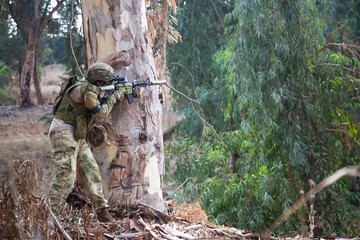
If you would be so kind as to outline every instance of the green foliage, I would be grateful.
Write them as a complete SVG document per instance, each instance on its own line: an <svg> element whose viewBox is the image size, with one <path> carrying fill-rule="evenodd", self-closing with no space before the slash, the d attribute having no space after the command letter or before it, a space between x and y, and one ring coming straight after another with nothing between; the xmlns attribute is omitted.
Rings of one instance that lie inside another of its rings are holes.
<svg viewBox="0 0 360 240"><path fill-rule="evenodd" d="M319 1L319 6L322 10L324 12L323 17L326 19L327 23L326 35L334 42L339 42L348 41L353 43L355 42L359 43L360 29L359 30L360 20L360 3L356 0L333 0L329 1Z"/></svg>
<svg viewBox="0 0 360 240"><path fill-rule="evenodd" d="M0 61L0 105L3 106L16 103L15 102L15 97L13 94L9 93L6 91L8 88L10 81L10 76L11 68Z"/></svg>
<svg viewBox="0 0 360 240"><path fill-rule="evenodd" d="M47 27L37 43L37 48L36 57L38 69L41 70L42 66L52 64L64 64L68 67L69 75L79 74L71 51L69 33L71 28L73 32L73 46L75 54L80 65L85 64L85 48L81 34L75 23L79 16L79 9L77 4L74 5L74 23L72 27L70 25L70 20L72 17L72 1L65 1L58 11L58 17L53 17L50 21ZM0 49L2 53L0 57L0 61L2 61L12 69L21 69L26 54L27 36L27 32L26 25L13 1L10 1L10 5L15 12L15 16L19 16L17 20L21 27L22 28L17 28L14 21L10 16L7 4L3 3L0 4ZM30 11L34 9L31 5L34 1L20 1L30 6L26 11ZM42 1L43 7L40 9L44 9L48 1Z"/></svg>
<svg viewBox="0 0 360 240"><path fill-rule="evenodd" d="M9 74L11 70L11 68L6 65L5 65L0 62L0 88L2 88L6 87L9 82Z"/></svg>
<svg viewBox="0 0 360 240"><path fill-rule="evenodd" d="M199 144L195 144L191 139L180 137L176 144L168 145L166 149L167 165L167 174L165 180L168 184L177 183L184 183L186 187L184 189L175 192L170 196L183 201L185 200L185 196L190 196L191 200L198 199L201 188L200 184L209 178L216 175L221 176L225 176L224 168L226 170L226 156L222 147L219 143L213 144L211 142L205 141ZM173 166L170 165L176 162L176 166L175 170L172 170Z"/></svg>
<svg viewBox="0 0 360 240"><path fill-rule="evenodd" d="M193 99L199 100L206 119L211 118L211 122L217 127L222 127L223 118L221 111L216 102L222 101L223 95L215 87L212 80L220 74L220 66L213 61L213 56L219 48L225 44L227 37L224 33L225 29L221 26L222 17L231 10L231 1L224 2L218 1L213 1L214 7L210 1L200 1L192 0L188 1L180 1L176 16L178 24L176 28L183 39L175 45L169 45L167 51L167 59L168 65L172 78L171 84L177 89ZM187 117L179 124L179 128L186 134L200 136L202 131L202 123L193 111L190 103L183 101L180 96L174 94L173 96L177 101L174 107L180 110ZM218 114L212 114L215 110Z"/></svg>
<svg viewBox="0 0 360 240"><path fill-rule="evenodd" d="M0 105L3 106L10 105L14 105L15 102L16 104L16 99L14 95L1 88L0 89Z"/></svg>
<svg viewBox="0 0 360 240"><path fill-rule="evenodd" d="M59 8L58 13L60 17L52 19L49 24L47 30L47 34L43 38L43 46L42 52L45 57L43 60L45 65L50 64L65 64L67 68L67 75L81 75L78 69L72 52L72 48L79 64L80 65L85 66L85 47L83 37L80 33L80 29L77 28L76 22L80 15L80 10L77 4L74 5L74 9L72 9L72 1L66 2ZM70 41L70 31L72 31L72 47ZM73 21L72 26L70 26L72 17L74 18Z"/></svg>
<svg viewBox="0 0 360 240"><path fill-rule="evenodd" d="M240 141L246 137L242 137L237 131L222 137L229 139L239 139L243 153L240 158L238 172L234 173L229 168L230 163L229 148L222 146L220 142L214 142L210 135L206 136L201 144L193 141L188 138L179 138L177 143L169 145L166 149L167 167L167 175L165 181L168 185L176 183L174 187L168 193L170 197L183 201L193 201L198 198L211 219L215 219L216 223L259 232L263 232L281 215L282 211L291 206L294 202L302 197L301 191L308 191L309 187L307 183L298 187L299 192L294 196L294 184L287 171L287 166L280 162L274 163L268 163L256 157L253 141L246 140ZM315 217L316 226L321 226L316 234L325 235L335 232L339 235L350 236L356 236L357 232L356 227L359 223L359 212L357 205L360 198L349 186L351 178L344 178L316 196L315 205L316 212ZM308 235L308 219L310 215L309 205L305 206L282 225L278 232L283 236L293 236L297 234ZM170 164L176 162L175 168Z"/></svg>
<svg viewBox="0 0 360 240"><path fill-rule="evenodd" d="M14 70L17 69L21 69L19 62L22 62L25 57L26 46L20 36L12 31L10 25L10 21L8 18L4 18L3 21L0 21L0 50L2 54L0 56L0 61L9 67Z"/></svg>
<svg viewBox="0 0 360 240"><path fill-rule="evenodd" d="M185 158L187 164L181 163L172 176L179 186L190 176L208 176L204 181L188 181L184 184L182 193L190 192L194 196L199 196L203 207L220 223L256 231L263 232L279 217L283 210L302 197L300 193L309 190L309 180L319 183L323 179L342 167L359 163L359 82L356 73L360 68L350 51L339 48L322 48L328 41L329 33L337 30L343 23L351 23L358 15L350 11L343 11L342 1L314 1L279 0L249 1L235 0L230 13L225 16L225 21L229 26L226 31L231 35L231 40L221 47L212 55L213 63L201 66L205 67L217 65L215 75L205 83L193 76L194 85L183 82L179 83L185 89L197 84L196 90L191 91L207 110L205 115L221 134L226 146L218 149L226 164L232 168L225 167L208 175L201 173L207 166L195 164L206 164L207 152L197 151L197 162L193 162L194 155L182 155L197 146L197 142L179 142L179 149L172 145L171 156L176 156L182 163ZM317 228L316 235L356 236L360 213L356 203L359 199L358 193L350 188L353 181L349 178L344 178L316 196L315 205L315 223ZM309 230L308 225L309 210L306 205L300 212L296 213L276 231L288 235L299 234L306 235ZM331 36L334 41L348 37L349 42L356 42L359 36L351 37L344 35L346 31L338 31ZM325 20L335 12L343 12L337 16L340 25ZM220 144L210 140L205 140L209 149L215 148ZM200 132L199 124L197 129L189 132ZM189 123L187 127L194 127L194 123ZM181 74L175 75L184 81ZM191 168L191 175L185 173Z"/></svg>

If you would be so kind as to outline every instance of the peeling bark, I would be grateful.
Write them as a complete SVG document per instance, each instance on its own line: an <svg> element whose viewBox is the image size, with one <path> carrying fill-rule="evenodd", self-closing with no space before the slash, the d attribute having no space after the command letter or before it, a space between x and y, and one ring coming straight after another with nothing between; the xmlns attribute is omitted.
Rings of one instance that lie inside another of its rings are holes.
<svg viewBox="0 0 360 240"><path fill-rule="evenodd" d="M139 201L164 211L164 206L162 198L162 181L164 173L164 161L161 119L162 115L161 105L158 95L158 87L146 87L141 90L141 97L137 99L130 106L127 102L123 102L114 108L111 115L106 121L112 124L114 131L110 134L111 130L96 128L101 144L97 141L93 148L94 155L100 167L105 186L104 187L109 203L112 207L135 204ZM158 80L151 47L148 37L148 32L146 16L145 1L141 0L126 1L102 0L81 0L87 61L89 65L98 61L105 62L114 67L116 74L125 76L127 81L143 81L148 77L152 80Z"/></svg>

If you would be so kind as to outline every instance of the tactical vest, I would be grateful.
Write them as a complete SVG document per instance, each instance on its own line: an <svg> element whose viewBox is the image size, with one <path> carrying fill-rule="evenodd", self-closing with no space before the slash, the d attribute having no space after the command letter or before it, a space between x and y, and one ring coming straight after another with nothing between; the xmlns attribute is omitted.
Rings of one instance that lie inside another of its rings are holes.
<svg viewBox="0 0 360 240"><path fill-rule="evenodd" d="M69 93L71 90L78 86L83 85L90 84L87 82L78 82L69 87L66 91L57 110L53 116L62 120L66 123L71 125L75 127L74 135L76 139L81 139L85 138L88 127L88 123L89 119L86 118L91 118L89 110L86 108L84 103L79 103L75 102L70 98Z"/></svg>

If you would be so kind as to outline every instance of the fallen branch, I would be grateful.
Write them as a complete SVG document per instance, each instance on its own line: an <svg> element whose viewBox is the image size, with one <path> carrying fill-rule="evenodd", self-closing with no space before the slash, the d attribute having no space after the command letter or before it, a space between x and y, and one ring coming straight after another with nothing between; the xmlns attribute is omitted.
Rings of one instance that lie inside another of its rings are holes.
<svg viewBox="0 0 360 240"><path fill-rule="evenodd" d="M348 166L343 168L342 168L323 180L318 184L310 191L306 193L305 197L300 199L297 201L291 206L285 209L282 214L271 226L268 231L271 233L273 232L284 222L294 213L298 210L308 201L309 201L312 196L314 196L323 189L328 186L332 184L338 180L342 177L347 175L350 176L360 176L360 167L358 166Z"/></svg>
<svg viewBox="0 0 360 240"><path fill-rule="evenodd" d="M143 203L139 202L138 205L145 208L149 209L153 214L154 216L158 217L164 221L165 223L166 221L164 220L167 220L168 221L173 219L174 218L164 212L160 211L153 207Z"/></svg>
<svg viewBox="0 0 360 240"><path fill-rule="evenodd" d="M46 206L50 214L53 219L54 224L60 232L65 239L68 240L72 240L72 238L70 236L62 226L51 209L47 203Z"/></svg>

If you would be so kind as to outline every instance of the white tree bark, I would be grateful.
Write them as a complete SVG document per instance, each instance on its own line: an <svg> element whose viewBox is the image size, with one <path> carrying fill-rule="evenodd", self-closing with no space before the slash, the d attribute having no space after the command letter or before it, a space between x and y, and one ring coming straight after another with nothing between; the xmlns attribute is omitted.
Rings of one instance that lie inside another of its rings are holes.
<svg viewBox="0 0 360 240"><path fill-rule="evenodd" d="M97 124L90 133L88 138L93 145L100 145L93 148L94 155L99 164L104 182L105 193L112 207L135 204L139 201L152 206L160 210L165 210L162 198L162 181L164 173L164 162L161 118L162 120L162 109L159 99L157 87L150 86L141 89L141 97L130 105L125 101L114 108L111 115L107 120L112 126L105 124ZM148 36L148 31L145 4L145 0L81 0L87 61L88 65L98 61L105 62L113 66L117 75L124 75L127 81L145 81L148 76L151 81L158 80L154 63L152 50Z"/></svg>

